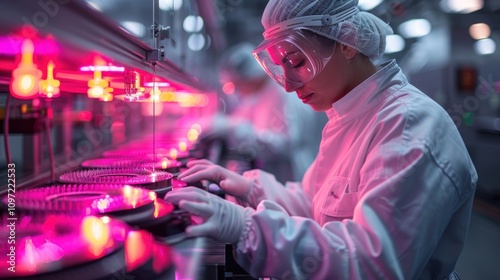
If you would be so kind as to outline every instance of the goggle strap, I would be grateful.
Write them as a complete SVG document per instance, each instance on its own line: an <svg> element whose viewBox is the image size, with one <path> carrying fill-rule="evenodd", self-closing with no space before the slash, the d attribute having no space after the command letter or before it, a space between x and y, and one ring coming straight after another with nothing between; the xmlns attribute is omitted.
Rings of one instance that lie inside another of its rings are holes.
<svg viewBox="0 0 500 280"><path fill-rule="evenodd" d="M336 24L341 22L351 17L359 12L357 5L338 14L334 15L314 15L295 18L284 21L277 24L273 26L267 30L263 33L264 38L266 39L271 36L278 32L280 32L298 27L317 26L328 26Z"/></svg>

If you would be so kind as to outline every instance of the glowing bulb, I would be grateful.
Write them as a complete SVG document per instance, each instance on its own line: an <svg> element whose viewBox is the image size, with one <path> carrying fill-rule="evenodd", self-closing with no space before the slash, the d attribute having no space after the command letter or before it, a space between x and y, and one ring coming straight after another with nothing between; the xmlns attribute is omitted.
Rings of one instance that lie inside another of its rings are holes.
<svg viewBox="0 0 500 280"><path fill-rule="evenodd" d="M235 90L235 86L233 82L227 82L223 85L222 89L225 94L229 95L233 94Z"/></svg>
<svg viewBox="0 0 500 280"><path fill-rule="evenodd" d="M475 50L477 54L482 55L486 55L495 53L496 47L495 41L490 38L485 38L487 39L482 39L475 42L474 47Z"/></svg>
<svg viewBox="0 0 500 280"><path fill-rule="evenodd" d="M179 151L184 152L187 150L187 146L186 142L182 141L179 143Z"/></svg>
<svg viewBox="0 0 500 280"><path fill-rule="evenodd" d="M127 185L128 186L123 187L123 195L125 196L129 196L132 192L132 187Z"/></svg>
<svg viewBox="0 0 500 280"><path fill-rule="evenodd" d="M147 246L152 244L152 235L144 231L132 231L126 236L124 247L125 251L125 255L126 271L132 271L139 267L147 262L152 254L153 246Z"/></svg>
<svg viewBox="0 0 500 280"><path fill-rule="evenodd" d="M21 76L21 90L23 90L25 92L32 90L34 88L35 82L34 77L31 75L25 75Z"/></svg>
<svg viewBox="0 0 500 280"><path fill-rule="evenodd" d="M53 70L55 66L55 65L52 60L50 60L47 66L47 79L45 80L41 80L40 83L40 93L48 98L53 98L59 96L59 95L60 89L59 91L60 82L59 80L55 80L53 76Z"/></svg>
<svg viewBox="0 0 500 280"><path fill-rule="evenodd" d="M37 265L39 257L38 252L37 254L37 249L33 243L32 238L28 237L25 242L25 260L27 263L26 265L28 269L28 271L33 272L37 271Z"/></svg>
<svg viewBox="0 0 500 280"><path fill-rule="evenodd" d="M108 199L100 199L96 202L96 206L98 210L99 209L102 213L103 212L110 206L110 203Z"/></svg>
<svg viewBox="0 0 500 280"><path fill-rule="evenodd" d="M192 15L188 15L184 20L183 23L183 27L186 32L199 32L203 29L204 23L203 18L199 16Z"/></svg>
<svg viewBox="0 0 500 280"><path fill-rule="evenodd" d="M157 196L155 192L151 191L148 193L149 199L151 199L152 201L156 200Z"/></svg>
<svg viewBox="0 0 500 280"><path fill-rule="evenodd" d="M482 0L441 0L440 5L442 9L446 12L457 13L469 13L482 9L484 5L484 1Z"/></svg>
<svg viewBox="0 0 500 280"><path fill-rule="evenodd" d="M470 34L473 39L478 40L484 39L489 37L491 33L491 29L490 28L487 24L483 23L477 23L470 26L469 31Z"/></svg>
<svg viewBox="0 0 500 280"><path fill-rule="evenodd" d="M194 142L198 139L199 135L199 133L196 129L192 128L188 131L188 136L187 136L189 141Z"/></svg>
<svg viewBox="0 0 500 280"><path fill-rule="evenodd" d="M161 90L159 88L157 84L151 91L151 95L159 95L161 94Z"/></svg>
<svg viewBox="0 0 500 280"><path fill-rule="evenodd" d="M190 126L192 127L190 128L194 129L199 133L203 132L202 131L201 125L197 123L194 124Z"/></svg>
<svg viewBox="0 0 500 280"><path fill-rule="evenodd" d="M11 94L15 97L21 99L29 99L33 98L37 96L39 92L39 81L42 75L42 71L39 70L33 62L33 56L34 48L33 43L30 39L25 39L22 45L22 55L21 62L16 69L15 68L12 74L12 79L10 87Z"/></svg>
<svg viewBox="0 0 500 280"><path fill-rule="evenodd" d="M170 158L175 160L176 158L177 160L178 152L176 149L172 148L170 150L169 156L170 154Z"/></svg>
<svg viewBox="0 0 500 280"><path fill-rule="evenodd" d="M94 71L94 78L88 81L88 86L89 88L87 93L89 98L100 98L106 93L105 88L107 88L109 84L107 80L102 79L102 75L101 71Z"/></svg>
<svg viewBox="0 0 500 280"><path fill-rule="evenodd" d="M100 256L104 251L104 249L110 238L110 232L108 226L103 221L96 217L90 216L86 216L82 222L81 232L84 240L88 242L90 246L89 247L90 252L95 256Z"/></svg>
<svg viewBox="0 0 500 280"><path fill-rule="evenodd" d="M125 203L132 206L134 209L137 205L138 200L139 201L141 194L140 190L136 188L133 188L129 186L125 186L123 190L124 202Z"/></svg>
<svg viewBox="0 0 500 280"><path fill-rule="evenodd" d="M399 32L406 38L417 38L422 37L427 35L431 32L432 28L430 22L426 19L421 18L419 19L412 19L402 23L398 28Z"/></svg>
<svg viewBox="0 0 500 280"><path fill-rule="evenodd" d="M105 91L99 99L101 101L108 102L112 101L114 97L113 94L109 93L113 91L113 89L108 87L108 88L105 89Z"/></svg>
<svg viewBox="0 0 500 280"><path fill-rule="evenodd" d="M361 0L358 2L358 6L363 10L368 11L373 9L377 6L383 1L381 0Z"/></svg>
<svg viewBox="0 0 500 280"><path fill-rule="evenodd" d="M188 41L187 43L190 50L195 51L199 51L205 47L206 42L205 38L202 34L198 33L193 33L188 37Z"/></svg>
<svg viewBox="0 0 500 280"><path fill-rule="evenodd" d="M162 169L167 169L169 163L168 159L163 159L161 163Z"/></svg>
<svg viewBox="0 0 500 280"><path fill-rule="evenodd" d="M158 218L160 213L159 209L160 207L159 203L156 200L154 203L155 208L154 215L155 218Z"/></svg>
<svg viewBox="0 0 500 280"><path fill-rule="evenodd" d="M179 10L182 6L183 2L182 0L160 0L159 3L159 8L164 11L175 10L175 11Z"/></svg>
<svg viewBox="0 0 500 280"><path fill-rule="evenodd" d="M386 38L386 44L385 53L388 54L395 53L403 50L405 46L405 42L403 38L400 36L396 34L392 34L394 35L388 35Z"/></svg>
<svg viewBox="0 0 500 280"><path fill-rule="evenodd" d="M171 91L166 91L168 92L162 92L160 96L160 100L163 102L175 102L176 98L176 97L175 93Z"/></svg>

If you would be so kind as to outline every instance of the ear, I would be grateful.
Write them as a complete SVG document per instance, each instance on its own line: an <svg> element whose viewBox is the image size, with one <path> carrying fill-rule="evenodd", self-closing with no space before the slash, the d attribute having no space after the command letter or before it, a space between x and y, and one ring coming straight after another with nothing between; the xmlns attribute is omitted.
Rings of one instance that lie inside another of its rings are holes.
<svg viewBox="0 0 500 280"><path fill-rule="evenodd" d="M340 46L342 53L346 59L350 60L351 59L356 55L357 51L357 50L349 46L342 44L340 44Z"/></svg>

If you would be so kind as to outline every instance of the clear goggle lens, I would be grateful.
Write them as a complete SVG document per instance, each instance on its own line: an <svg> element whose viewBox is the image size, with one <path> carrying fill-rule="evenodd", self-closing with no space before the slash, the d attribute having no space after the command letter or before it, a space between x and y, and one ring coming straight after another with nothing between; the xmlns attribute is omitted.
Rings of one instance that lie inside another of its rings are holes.
<svg viewBox="0 0 500 280"><path fill-rule="evenodd" d="M299 88L319 74L330 59L335 49L335 44L331 44L325 43L323 39L313 33L305 34L304 28L296 30L289 30L274 38L266 40L255 49L253 53L257 60L271 78L286 88Z"/></svg>

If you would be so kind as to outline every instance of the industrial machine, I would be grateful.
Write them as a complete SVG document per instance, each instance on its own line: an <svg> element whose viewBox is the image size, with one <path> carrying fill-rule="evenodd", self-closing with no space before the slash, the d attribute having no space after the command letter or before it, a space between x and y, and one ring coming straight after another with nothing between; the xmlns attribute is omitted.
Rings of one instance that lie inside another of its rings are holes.
<svg viewBox="0 0 500 280"><path fill-rule="evenodd" d="M2 155L0 197L1 279L218 279L224 276L225 245L202 239L186 239L184 228L191 223L189 215L162 199L167 192L187 185L175 178L190 158L206 158L209 149L197 140L200 129L197 121L216 109L218 99L208 82L195 78L197 63L206 63L210 57L204 50L213 24L202 19L204 1L23 1L4 1L0 10L0 98L4 105L1 112L2 126ZM110 5L125 5L122 14L106 14ZM194 39L185 40L189 34Z"/></svg>

